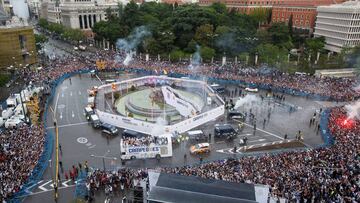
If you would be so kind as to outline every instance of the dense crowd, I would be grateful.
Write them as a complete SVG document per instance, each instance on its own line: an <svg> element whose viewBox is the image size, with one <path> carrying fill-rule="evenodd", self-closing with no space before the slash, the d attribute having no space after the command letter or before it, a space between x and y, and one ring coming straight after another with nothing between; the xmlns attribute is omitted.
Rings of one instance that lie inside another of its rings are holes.
<svg viewBox="0 0 360 203"><path fill-rule="evenodd" d="M360 97L360 93L354 90L357 81L354 79L346 78L317 77L304 74L292 74L286 73L270 68L256 68L239 64L230 63L224 66L215 63L211 64L202 64L198 66L193 66L189 67L189 62L185 61L174 63L167 61L145 61L143 57L137 56L127 67L121 63L123 58L112 51L105 52L100 51L98 52L89 54L85 56L80 55L78 56L66 57L53 59L45 66L35 74L32 72L24 72L30 81L49 82L57 78L63 74L80 70L96 68L96 60L100 59L106 61L106 67L105 71L117 68L122 68L151 71L155 73L163 73L164 69L168 74L175 73L194 75L207 78L211 77L228 80L237 80L255 85L265 85L269 88L274 89L289 90L288 92L298 91L307 94L311 94L325 97L330 100L341 101L351 101Z"/></svg>
<svg viewBox="0 0 360 203"><path fill-rule="evenodd" d="M89 192L90 199L94 196L95 192L105 190L106 195L111 195L111 193L122 192L126 189L133 188L140 185L141 181L145 181L148 176L147 170L139 170L123 168L123 169L109 173L102 170L96 170L90 173L90 174L87 178L86 186Z"/></svg>
<svg viewBox="0 0 360 203"><path fill-rule="evenodd" d="M0 134L0 202L9 197L13 194L20 190L22 185L31 174L38 161L39 158L43 150L43 146L45 138L44 135L44 130L42 126L36 126L34 125L30 126L23 124L14 129L9 130L5 131Z"/></svg>
<svg viewBox="0 0 360 203"><path fill-rule="evenodd" d="M279 157L269 155L261 157L253 157L236 160L230 160L211 163L196 167L187 167L165 170L169 172L235 181L249 181L271 185L273 194L284 197L293 198L311 198L340 199L359 198L357 180L358 182L358 174L353 172L359 169L357 153L359 153L358 138L348 139L353 134L360 135L358 127L350 130L338 129L333 124L330 128L338 140L338 144L328 149L311 150L300 153L290 152ZM49 89L53 81L65 74L82 70L90 70L95 68L95 60L100 59L107 61L106 70L111 70L115 68L122 68L162 72L187 74L224 79L240 80L248 83L263 84L273 88L287 88L307 93L328 97L333 100L353 100L359 97L359 93L354 91L355 80L342 78L338 79L325 77L319 78L314 76L289 74L269 69L265 70L231 64L224 66L213 64L204 64L197 67L188 68L189 62L171 63L167 61L145 61L138 56L129 66L125 66L120 63L119 57L115 52L109 51L76 56L66 56L47 60L42 67L36 70L28 69L19 70L25 82L32 82L36 85L43 85ZM44 141L44 127L23 125L14 130L7 130L1 134L0 147L0 200L10 196L20 188L32 171L42 153ZM333 110L333 117L343 113L338 110ZM222 168L235 171L230 173ZM346 183L345 179L351 180Z"/></svg>
<svg viewBox="0 0 360 203"><path fill-rule="evenodd" d="M347 118L344 109L336 108L332 110L328 126L332 134L336 140L336 144L328 148L309 149L301 152L288 152L275 155L267 154L260 156L245 157L237 159L231 159L212 162L196 166L188 166L173 168L165 168L164 171L170 173L175 173L190 176L198 176L206 178L237 182L255 183L269 185L273 196L285 198L292 201L307 202L360 202L360 136L360 120L354 121L351 126L344 127L338 122Z"/></svg>
<svg viewBox="0 0 360 203"><path fill-rule="evenodd" d="M160 169L162 172L179 174L189 176L197 176L208 179L213 179L234 182L263 184L270 186L270 195L274 198L285 198L293 202L360 202L360 137L360 120L352 121L350 125L343 126L343 122L346 118L346 111L342 108L333 108L329 120L328 127L332 135L336 139L336 144L328 148L323 148L309 149L302 151L298 151L286 152L278 154L267 154L259 156L248 156L236 159L229 159L210 162L199 165ZM138 169L138 170L124 168L116 172L106 172L98 170L90 174L87 180L89 190L93 196L95 190L111 187L111 191L117 191L132 187L138 184L142 180L147 177L147 170Z"/></svg>
<svg viewBox="0 0 360 203"><path fill-rule="evenodd" d="M123 137L122 140L124 146L131 147L145 146L149 146L153 144L162 145L167 144L168 142L167 138L160 138L153 136L144 136L139 138L137 137Z"/></svg>

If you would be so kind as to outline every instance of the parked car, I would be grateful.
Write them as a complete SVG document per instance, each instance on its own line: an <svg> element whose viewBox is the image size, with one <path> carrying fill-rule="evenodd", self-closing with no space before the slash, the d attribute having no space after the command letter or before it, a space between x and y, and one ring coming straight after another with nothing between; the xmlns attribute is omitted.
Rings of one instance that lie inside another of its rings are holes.
<svg viewBox="0 0 360 203"><path fill-rule="evenodd" d="M101 124L101 126L102 132L110 135L114 136L118 134L118 130L115 126L105 123Z"/></svg>

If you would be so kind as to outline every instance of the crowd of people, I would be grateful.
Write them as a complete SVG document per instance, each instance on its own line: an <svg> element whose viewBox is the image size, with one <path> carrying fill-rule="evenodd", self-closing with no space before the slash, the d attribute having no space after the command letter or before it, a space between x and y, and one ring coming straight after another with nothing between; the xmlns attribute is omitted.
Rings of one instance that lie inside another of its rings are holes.
<svg viewBox="0 0 360 203"><path fill-rule="evenodd" d="M141 185L141 181L145 181L148 176L147 170L137 169L139 170L124 168L117 171L114 171L110 173L102 170L96 170L90 173L87 178L86 186L89 192L89 197L91 200L95 193L95 192L105 190L108 194L105 195L111 195L111 193L126 192L124 191Z"/></svg>
<svg viewBox="0 0 360 203"><path fill-rule="evenodd" d="M237 159L230 159L212 162L196 166L187 166L172 168L164 168L163 171L169 173L175 173L190 176L197 176L209 179L214 179L235 182L241 182L262 184L270 186L272 196L285 198L292 201L307 202L360 202L360 136L360 120L354 121L353 125L346 127L339 124L339 120L346 120L346 111L342 108L336 108L332 110L328 126L332 134L336 140L336 144L328 148L309 149L305 151L297 152L287 152L279 154L266 154L262 156L256 156L244 157Z"/></svg>
<svg viewBox="0 0 360 203"><path fill-rule="evenodd" d="M341 125L347 118L345 108L333 108L329 119L328 128L336 141L335 146L297 151L285 152L277 154L267 154L255 156L246 156L235 159L228 159L210 162L198 165L156 169L166 173L174 173L189 176L196 176L208 179L213 179L233 182L263 184L269 186L270 190L270 195L274 198L285 198L292 202L347 202L351 203L360 201L360 136L360 120L355 120L351 121L351 125ZM124 168L118 171L108 172L100 170L96 170L89 175L87 181L88 188L92 197L95 191L103 190L111 187L111 191L117 192L122 191L126 188L132 188L138 184L147 177L147 169L132 169Z"/></svg>
<svg viewBox="0 0 360 203"><path fill-rule="evenodd" d="M305 151L300 153L289 152L279 156L268 155L260 157L252 157L235 160L222 161L206 164L196 167L186 167L170 169L164 169L164 171L234 181L248 181L272 185L272 193L282 197L293 198L324 198L330 200L342 199L347 200L353 199L358 200L359 194L355 192L360 188L357 184L359 176L355 171L359 169L359 161L357 155L359 151L359 139L352 135L360 135L358 127L351 129L338 129L336 125L330 126L338 142L336 145L330 148ZM215 64L203 64L197 67L188 68L189 62L170 63L169 61L146 61L138 56L129 66L122 65L116 53L112 51L105 52L101 51L83 56L66 56L46 60L41 68L19 70L22 77L27 83L31 82L35 85L41 85L50 88L54 85L53 81L65 74L83 70L92 70L96 68L96 59L106 60L106 70L112 70L116 68L125 68L129 70L144 70L158 72L165 70L170 73L188 74L230 80L239 80L247 83L262 84L272 88L286 88L306 93L328 97L332 100L350 101L359 98L359 93L353 90L356 83L355 79L320 77L290 74L270 69L264 70L232 64L223 66ZM1 134L0 147L0 186L0 200L7 198L19 190L31 173L43 150L44 142L44 130L42 126L35 126L21 125L15 130L7 130ZM332 112L332 118L342 114L341 110L337 109ZM230 173L226 170L232 171L235 173ZM351 180L346 183L345 179Z"/></svg>
<svg viewBox="0 0 360 203"><path fill-rule="evenodd" d="M21 189L22 185L31 174L38 161L41 154L43 150L44 140L45 140L43 127L41 126L23 124L14 129L8 130L0 133L0 196L0 202L9 197Z"/></svg>
<svg viewBox="0 0 360 203"><path fill-rule="evenodd" d="M139 137L124 137L123 135L122 141L124 146L129 147L147 146L150 146L151 144L162 145L167 144L168 141L167 138L160 138L153 136L144 136L137 138Z"/></svg>

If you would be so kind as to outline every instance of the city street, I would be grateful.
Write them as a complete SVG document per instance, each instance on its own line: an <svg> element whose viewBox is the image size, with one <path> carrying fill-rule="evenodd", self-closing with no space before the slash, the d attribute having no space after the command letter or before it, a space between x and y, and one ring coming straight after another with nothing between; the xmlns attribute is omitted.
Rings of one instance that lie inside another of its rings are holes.
<svg viewBox="0 0 360 203"><path fill-rule="evenodd" d="M66 80L58 86L54 99L50 106L54 109L55 117L59 126L59 140L62 150L60 157L62 163L63 169L60 176L63 181L60 191L60 195L68 196L74 192L74 183L71 181L64 181L64 171L68 171L74 165L88 161L89 167L103 169L103 162L101 158L94 158L90 155L102 156L109 150L108 157L116 157L116 160L105 160L105 169L109 170L118 169L122 167L120 160L120 136L113 137L102 134L100 130L94 129L86 120L83 109L87 104L87 90L93 86L101 84L99 80L114 79L121 80L129 77L115 73L99 74L99 78L93 77L89 74L77 75ZM278 106L273 102L264 102L263 106L252 107L253 111L257 118L257 129L255 132L252 125L246 124L244 129L240 132L237 138L233 141L221 140L216 139L212 136L210 143L212 151L207 155L203 156L204 161L217 160L229 157L242 156L247 155L242 153L233 153L232 149L245 135L248 139L248 145L262 144L282 140L285 134L288 134L288 139L294 139L299 129L304 133L304 143L309 147L315 147L323 142L321 137L316 131L315 127L310 128L308 122L314 112L324 105L320 102L286 95L286 101L299 107L297 111L290 114L287 110L282 107ZM196 143L188 141L173 146L173 157L169 158L162 158L159 162L155 159L133 160L126 162L125 167L142 168L155 168L161 166L165 166L172 167L184 165L190 165L199 163L199 156L193 156L189 154L189 147ZM25 202L36 202L40 199L52 197L48 194L52 189L51 180L54 173L54 167L47 170L43 178L43 181L34 186L34 194L27 198ZM238 123L232 120L227 120L225 116L198 128L204 131L206 135L214 132L214 124L219 123L231 123L236 127ZM53 114L49 113L47 120L47 131L54 133L53 120ZM263 127L263 119L268 116L265 112L269 105L272 109L271 117ZM266 95L261 91L255 95ZM249 111L250 106L246 106L244 110ZM139 75L132 74L130 77L136 77ZM230 85L229 90L234 89ZM188 155L184 160L184 154Z"/></svg>

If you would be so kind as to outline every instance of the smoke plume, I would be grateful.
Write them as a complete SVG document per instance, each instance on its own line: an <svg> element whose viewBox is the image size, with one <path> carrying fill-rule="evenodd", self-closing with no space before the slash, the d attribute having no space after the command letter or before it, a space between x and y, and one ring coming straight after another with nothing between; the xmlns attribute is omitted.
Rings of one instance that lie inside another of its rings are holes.
<svg viewBox="0 0 360 203"><path fill-rule="evenodd" d="M117 48L122 51L125 52L126 56L123 62L123 64L127 66L132 60L137 48L144 38L149 36L151 35L150 31L148 31L147 27L143 26L139 26L141 27L136 27L130 35L126 38L118 39L116 43Z"/></svg>
<svg viewBox="0 0 360 203"><path fill-rule="evenodd" d="M355 103L346 105L345 106L346 112L347 110L348 119L353 119L355 118L360 119L360 101L356 101Z"/></svg>
<svg viewBox="0 0 360 203"><path fill-rule="evenodd" d="M189 64L188 69L192 70L196 70L199 66L201 62L200 47L199 45L196 45L196 52L194 53L190 62L190 66Z"/></svg>
<svg viewBox="0 0 360 203"><path fill-rule="evenodd" d="M251 104L257 102L258 102L261 100L255 95L248 94L244 97L243 97L236 101L236 103L234 109L237 109L245 104Z"/></svg>

